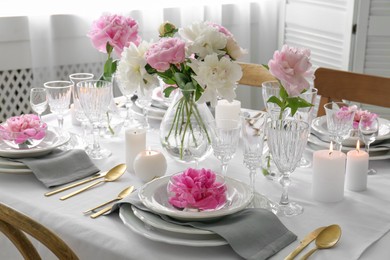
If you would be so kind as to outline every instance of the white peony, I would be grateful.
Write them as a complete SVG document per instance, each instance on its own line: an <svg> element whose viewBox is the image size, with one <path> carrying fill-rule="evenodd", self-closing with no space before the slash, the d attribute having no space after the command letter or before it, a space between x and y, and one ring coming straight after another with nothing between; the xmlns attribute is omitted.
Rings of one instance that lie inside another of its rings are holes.
<svg viewBox="0 0 390 260"><path fill-rule="evenodd" d="M224 50L227 44L227 38L224 34L219 32L216 28L210 26L204 22L200 23L196 23L188 27L180 29L179 33L183 38L187 40L188 53L195 53L198 57L202 59L208 55L214 53L222 55L226 53Z"/></svg>
<svg viewBox="0 0 390 260"><path fill-rule="evenodd" d="M240 80L242 76L242 71L240 65L231 61L230 59L224 56L220 60L217 54L215 53L205 57L204 61L193 60L193 61L189 66L194 70L195 74L193 77L204 90L202 95L199 100L199 102L211 102L212 107L216 105L218 96L230 101L231 101L236 97L235 90L236 82Z"/></svg>
<svg viewBox="0 0 390 260"><path fill-rule="evenodd" d="M149 89L159 84L157 77L154 75L148 74L145 68L146 62L144 55L150 45L148 42L144 41L139 44L138 48L134 43L130 43L129 47L124 49L122 53L121 58L118 64L117 71L117 76L119 83L119 87L122 93L126 96L131 95L140 87L141 90L145 89Z"/></svg>

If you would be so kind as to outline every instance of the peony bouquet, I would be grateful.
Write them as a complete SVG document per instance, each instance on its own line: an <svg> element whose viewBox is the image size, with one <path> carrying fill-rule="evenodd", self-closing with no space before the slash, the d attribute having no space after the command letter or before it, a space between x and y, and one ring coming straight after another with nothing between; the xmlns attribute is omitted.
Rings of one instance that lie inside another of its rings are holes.
<svg viewBox="0 0 390 260"><path fill-rule="evenodd" d="M236 97L235 92L236 82L242 78L242 68L234 61L246 52L238 45L233 36L227 29L219 25L208 22L195 23L185 28L177 29L175 25L167 22L161 25L159 30L160 38L157 42L151 43L143 41L139 45L132 43L123 51L121 59L118 64L118 76L119 84L124 84L127 89L140 90L151 88L157 84L158 77L169 86L164 89L164 96L168 98L174 90L180 90L182 97L175 104L175 115L168 134L164 138L168 143L170 138L180 140L180 159L184 158L184 141L188 132L193 130L192 121L199 125L208 137L207 130L196 104L208 102L213 106L217 103L217 98L223 98L231 101Z"/></svg>
<svg viewBox="0 0 390 260"><path fill-rule="evenodd" d="M354 130L359 128L359 122L362 121L364 126L367 127L371 125L374 119L375 119L379 116L377 114L370 112L366 110L359 109L356 105L351 105L353 106L347 106L341 107L339 111L337 112L337 116L340 118L345 117L349 115L354 112L353 126Z"/></svg>
<svg viewBox="0 0 390 260"><path fill-rule="evenodd" d="M267 102L274 103L281 108L280 119L285 109L290 108L291 110L291 115L293 116L299 108L314 106L302 98L298 96L310 88L309 80L314 80L314 72L312 69L312 65L310 61L310 50L291 47L284 45L281 51L275 51L272 59L269 61L268 66L264 65L276 79L277 78L281 87L280 89L279 98L275 96L270 97Z"/></svg>
<svg viewBox="0 0 390 260"><path fill-rule="evenodd" d="M87 36L90 37L92 44L99 52L107 53L108 56L104 66L104 71L100 79L110 81L117 68L117 61L111 57L113 50L119 58L124 48L129 46L131 42L138 46L141 40L140 36L138 34L138 23L132 18L119 15L103 15L97 20L93 22L92 27Z"/></svg>
<svg viewBox="0 0 390 260"><path fill-rule="evenodd" d="M33 114L26 114L24 115L12 117L6 120L4 124L0 125L0 136L6 143L9 142L13 143L19 146L27 145L27 146L31 145L34 141L32 140L42 140L46 134L47 124L41 122L38 116Z"/></svg>
<svg viewBox="0 0 390 260"><path fill-rule="evenodd" d="M169 195L169 203L175 207L181 209L215 210L226 203L226 194L227 188L224 182L220 180L217 180L217 175L210 170L206 169L200 169L198 170L190 168L181 173L172 176L167 188Z"/></svg>

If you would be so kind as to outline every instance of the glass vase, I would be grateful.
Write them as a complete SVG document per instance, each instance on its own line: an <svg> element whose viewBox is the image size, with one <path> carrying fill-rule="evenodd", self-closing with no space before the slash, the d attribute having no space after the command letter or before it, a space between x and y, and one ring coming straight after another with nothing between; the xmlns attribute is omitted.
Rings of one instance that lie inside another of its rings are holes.
<svg viewBox="0 0 390 260"><path fill-rule="evenodd" d="M181 91L176 92L167 111L164 116L160 126L160 140L163 148L167 153L170 156L177 161L185 163L193 163L201 161L207 157L211 152L211 147L210 124L214 119L209 109L205 103L200 104L195 101L195 92L192 90Z"/></svg>

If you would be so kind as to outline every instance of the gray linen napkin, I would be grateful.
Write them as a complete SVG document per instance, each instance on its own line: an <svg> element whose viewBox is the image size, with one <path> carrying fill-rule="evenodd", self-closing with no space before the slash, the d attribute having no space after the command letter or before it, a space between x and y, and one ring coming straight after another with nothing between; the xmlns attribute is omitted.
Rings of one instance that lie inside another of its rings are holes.
<svg viewBox="0 0 390 260"><path fill-rule="evenodd" d="M268 210L256 208L248 208L236 213L212 221L202 222L192 222L180 221L161 214L153 212L144 206L142 202L139 200L137 192L114 204L110 213L116 211L123 203L132 204L140 210L148 211L160 216L163 220L180 225L186 225L201 229L212 231L225 239L236 253L246 259L253 260L257 260L266 259L272 256L297 239L297 236L286 228L278 218L278 217Z"/></svg>
<svg viewBox="0 0 390 260"><path fill-rule="evenodd" d="M39 157L29 158L23 158L13 159L14 161L18 161L23 163L32 170L38 180L39 180L47 187L51 187L63 184L86 177L95 173L99 172L99 170L94 164L84 150L78 149L63 151L59 149L55 149L50 154Z"/></svg>

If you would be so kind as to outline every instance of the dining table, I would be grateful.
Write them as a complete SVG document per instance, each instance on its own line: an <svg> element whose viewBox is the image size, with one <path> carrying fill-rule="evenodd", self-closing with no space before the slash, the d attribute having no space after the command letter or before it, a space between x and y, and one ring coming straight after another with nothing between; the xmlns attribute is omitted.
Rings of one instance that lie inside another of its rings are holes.
<svg viewBox="0 0 390 260"><path fill-rule="evenodd" d="M135 232L117 211L94 219L82 213L87 209L117 196L119 192L130 185L134 185L136 192L145 184L132 172L128 171L116 181L103 184L63 201L59 199L65 192L47 197L43 195L50 190L37 180L33 174L0 173L0 202L10 206L36 220L59 235L74 251L82 259L171 259L218 259L222 260L233 259L243 259L228 245L216 245L204 243L187 244L178 242L167 235L156 237L148 224L138 228L145 232ZM319 227L337 224L341 227L342 233L339 242L332 248L317 251L310 259L390 259L390 159L370 160L370 167L377 169L377 174L368 176L367 189L359 192L344 189L344 197L341 201L328 203L316 201L312 196L312 167L302 168L298 167L291 175L291 184L289 188L289 200L299 202L305 209L301 215L290 217L279 217L280 221L297 236L296 240L274 255L270 259L283 259L297 247L306 234ZM111 137L101 138L101 145L112 152L111 157L92 161L100 170L105 171L118 164L126 162L125 126ZM160 143L159 130L160 120L150 119L152 128L146 133L146 147L163 152L167 161L167 169L165 175L172 175L195 165L177 162L164 151ZM265 178L259 170L255 181L256 192L277 203L283 190L277 181ZM227 176L249 185L249 170L243 165L243 150L241 144L229 165ZM0 259L22 259L17 250L4 235L0 233ZM82 137L82 127L72 124L71 112L67 112L64 121L64 130ZM199 163L199 167L220 172L220 163L212 154ZM48 250L39 244L38 249L43 259L56 259ZM43 120L51 126L57 126L55 115L44 115ZM314 241L298 255L297 259L316 246ZM304 156L312 161L312 149L306 149ZM259 234L259 236L267 236L271 234Z"/></svg>

